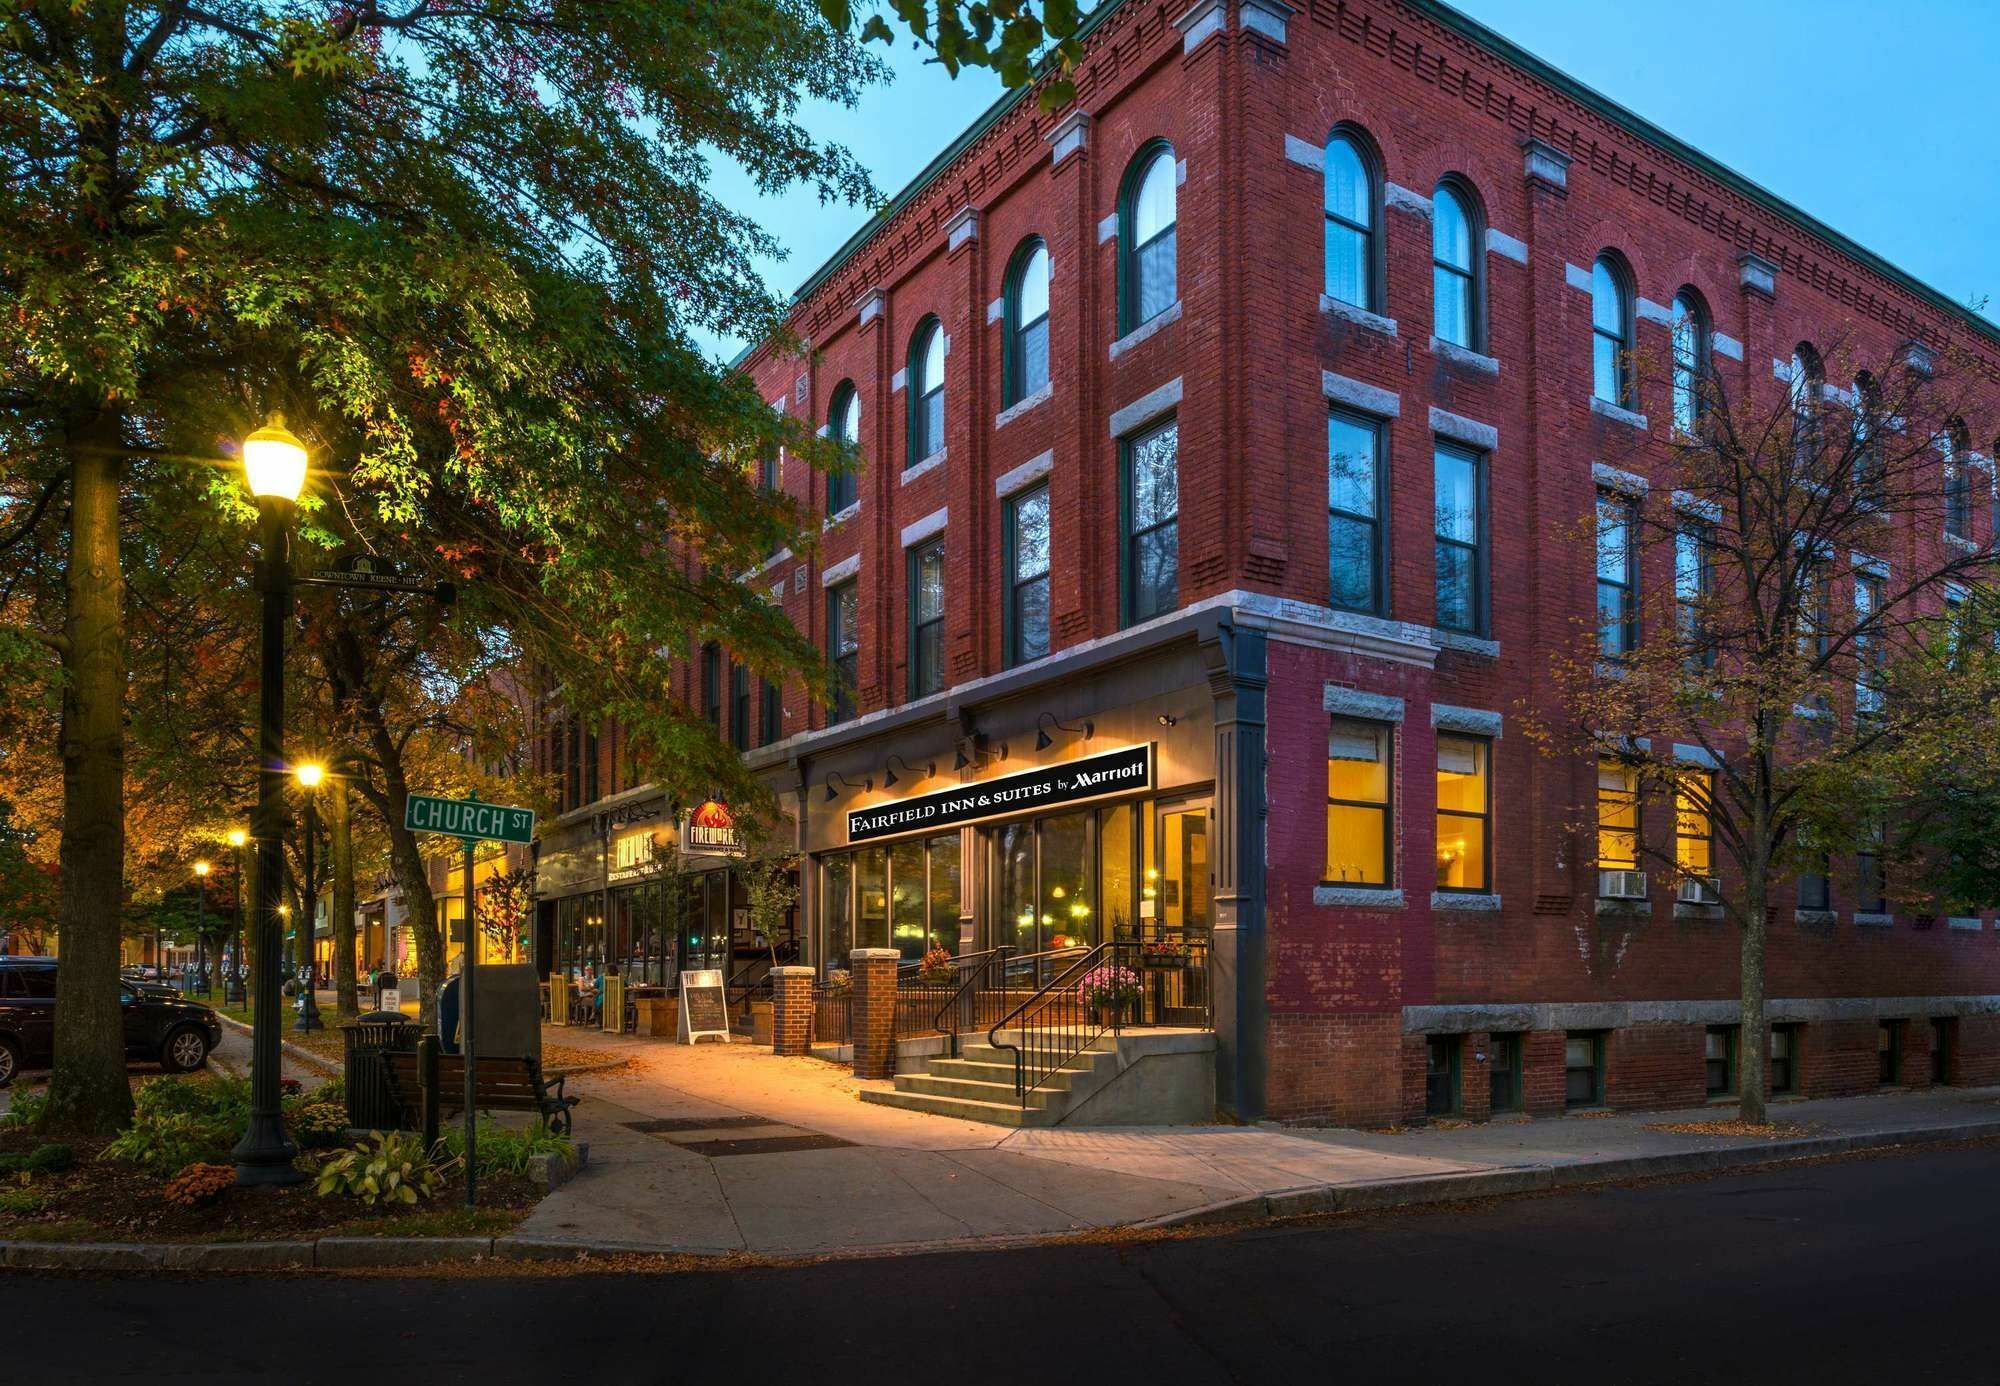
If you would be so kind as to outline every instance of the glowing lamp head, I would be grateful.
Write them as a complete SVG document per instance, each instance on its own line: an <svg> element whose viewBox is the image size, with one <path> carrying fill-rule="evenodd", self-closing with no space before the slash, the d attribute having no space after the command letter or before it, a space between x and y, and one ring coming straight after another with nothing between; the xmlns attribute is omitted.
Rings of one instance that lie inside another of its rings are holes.
<svg viewBox="0 0 2000 1386"><path fill-rule="evenodd" d="M195 874L199 877L206 878L210 873L212 869L210 863L203 861L196 861L193 866Z"/></svg>
<svg viewBox="0 0 2000 1386"><path fill-rule="evenodd" d="M227 842L233 847L242 848L248 841L247 831L240 829L230 830L227 836Z"/></svg>
<svg viewBox="0 0 2000 1386"><path fill-rule="evenodd" d="M245 438L242 449L247 482L253 495L295 501L301 491L307 470L308 454L304 443L286 428L282 414L272 413L264 426Z"/></svg>
<svg viewBox="0 0 2000 1386"><path fill-rule="evenodd" d="M316 763L307 762L297 765L294 769L295 776L302 787L309 789L317 788L324 780L324 767Z"/></svg>

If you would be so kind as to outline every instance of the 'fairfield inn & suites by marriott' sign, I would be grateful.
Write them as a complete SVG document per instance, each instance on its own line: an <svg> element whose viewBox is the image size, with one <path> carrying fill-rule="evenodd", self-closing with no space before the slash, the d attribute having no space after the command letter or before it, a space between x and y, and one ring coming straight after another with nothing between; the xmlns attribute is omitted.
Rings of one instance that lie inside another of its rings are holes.
<svg viewBox="0 0 2000 1386"><path fill-rule="evenodd" d="M1151 787L1152 746L1146 743L1057 765L940 791L901 801L852 810L848 814L848 840L856 843L907 832L932 829L1035 812L1042 809Z"/></svg>

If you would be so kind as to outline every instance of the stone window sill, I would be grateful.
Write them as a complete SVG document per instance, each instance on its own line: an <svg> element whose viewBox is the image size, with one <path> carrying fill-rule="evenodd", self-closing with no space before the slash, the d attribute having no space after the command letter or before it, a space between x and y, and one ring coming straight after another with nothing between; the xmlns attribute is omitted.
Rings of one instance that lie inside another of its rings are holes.
<svg viewBox="0 0 2000 1386"><path fill-rule="evenodd" d="M1386 336L1398 337L1398 324L1395 320L1321 293L1319 301L1320 312L1331 315Z"/></svg>
<svg viewBox="0 0 2000 1386"><path fill-rule="evenodd" d="M1651 900L1634 900L1601 897L1595 900L1595 915L1601 919L1646 919L1652 916Z"/></svg>
<svg viewBox="0 0 2000 1386"><path fill-rule="evenodd" d="M1829 926L1837 923L1837 915L1835 911L1822 909L1799 908L1794 910L1794 919L1797 924L1816 926Z"/></svg>
<svg viewBox="0 0 2000 1386"><path fill-rule="evenodd" d="M1719 905L1703 905L1677 901L1674 907L1674 918L1678 920L1707 921L1720 921L1725 917L1723 908Z"/></svg>
<svg viewBox="0 0 2000 1386"><path fill-rule="evenodd" d="M1051 382L995 415L994 428L998 430L1015 419L1031 411L1052 398L1053 386Z"/></svg>
<svg viewBox="0 0 2000 1386"><path fill-rule="evenodd" d="M1947 927L1955 930L1976 931L1983 929L1983 921L1978 917L1947 917Z"/></svg>
<svg viewBox="0 0 2000 1386"><path fill-rule="evenodd" d="M1853 921L1857 926L1870 927L1892 927L1894 923L1894 916L1890 913L1858 912L1853 915Z"/></svg>
<svg viewBox="0 0 2000 1386"><path fill-rule="evenodd" d="M1382 909L1400 909L1405 907L1404 891L1397 889L1359 887L1323 883L1314 888L1314 904L1321 907L1336 906Z"/></svg>
<svg viewBox="0 0 2000 1386"><path fill-rule="evenodd" d="M822 528L823 533L842 525L859 514L862 502L857 500L836 513L828 517L823 521Z"/></svg>
<svg viewBox="0 0 2000 1386"><path fill-rule="evenodd" d="M1500 374L1501 364L1497 358L1483 354L1469 348L1432 336L1429 340L1429 350L1448 363L1496 377Z"/></svg>
<svg viewBox="0 0 2000 1386"><path fill-rule="evenodd" d="M907 485L932 471L942 467L947 458L948 448L940 448L937 452L904 470L900 478L900 485Z"/></svg>
<svg viewBox="0 0 2000 1386"><path fill-rule="evenodd" d="M1459 632L1432 628L1430 634L1439 648L1496 659L1500 656L1501 650L1500 642Z"/></svg>
<svg viewBox="0 0 2000 1386"><path fill-rule="evenodd" d="M1182 303L1177 299L1173 304L1112 343L1109 349L1109 358L1114 361L1168 325L1180 320L1182 313Z"/></svg>
<svg viewBox="0 0 2000 1386"><path fill-rule="evenodd" d="M1501 910L1501 896L1493 893L1473 893L1442 891L1433 891L1430 902L1433 911L1448 911L1494 913Z"/></svg>
<svg viewBox="0 0 2000 1386"><path fill-rule="evenodd" d="M1592 396L1590 400L1590 407L1593 413L1601 417L1623 424L1641 431L1648 430L1649 424L1647 416Z"/></svg>

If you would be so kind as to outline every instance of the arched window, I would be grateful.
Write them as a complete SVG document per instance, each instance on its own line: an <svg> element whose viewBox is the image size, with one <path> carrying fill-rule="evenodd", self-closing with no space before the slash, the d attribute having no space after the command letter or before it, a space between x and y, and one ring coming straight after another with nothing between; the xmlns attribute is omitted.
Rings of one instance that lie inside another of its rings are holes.
<svg viewBox="0 0 2000 1386"><path fill-rule="evenodd" d="M1671 306L1672 362L1672 403L1674 428L1684 436L1693 437L1705 406L1703 391L1709 347L1709 325L1705 307L1695 290L1684 287L1675 297Z"/></svg>
<svg viewBox="0 0 2000 1386"><path fill-rule="evenodd" d="M828 434L849 460L849 469L828 473L826 485L826 511L829 516L838 514L853 504L857 497L856 476L852 466L858 465L861 421L861 403L858 391L851 381L843 381L834 391L828 417Z"/></svg>
<svg viewBox="0 0 2000 1386"><path fill-rule="evenodd" d="M1854 384L1854 399L1851 423L1853 481L1858 498L1865 503L1879 503L1883 479L1883 459L1881 454L1880 435L1883 424L1881 391L1869 371L1863 371L1857 374Z"/></svg>
<svg viewBox="0 0 2000 1386"><path fill-rule="evenodd" d="M1128 174L1121 210L1121 329L1128 331L1149 321L1177 303L1177 165L1172 147L1160 141L1143 150Z"/></svg>
<svg viewBox="0 0 2000 1386"><path fill-rule="evenodd" d="M935 317L928 317L919 327L912 340L908 364L907 387L910 403L910 442L907 466L915 465L937 454L944 445L945 338L941 324Z"/></svg>
<svg viewBox="0 0 2000 1386"><path fill-rule="evenodd" d="M1971 488L1970 469L1964 457L1969 447L1969 435L1962 420L1955 417L1948 421L1939 436L1938 446L1943 458L1944 530L1948 536L1969 540L1971 536Z"/></svg>
<svg viewBox="0 0 2000 1386"><path fill-rule="evenodd" d="M1325 209L1325 292L1330 298L1368 310L1376 308L1374 253L1377 195L1372 161L1353 132L1336 130L1325 147L1324 205Z"/></svg>
<svg viewBox="0 0 2000 1386"><path fill-rule="evenodd" d="M1049 381L1049 316L1050 258L1044 241L1032 237L1016 251L1005 286L1006 359L1004 364L1003 403L1010 406L1040 391Z"/></svg>
<svg viewBox="0 0 2000 1386"><path fill-rule="evenodd" d="M1433 196L1433 257L1434 333L1440 340L1473 350L1482 346L1479 269L1483 259L1477 251L1478 223L1469 194L1450 180L1439 185Z"/></svg>
<svg viewBox="0 0 2000 1386"><path fill-rule="evenodd" d="M1616 256L1606 252L1595 259L1591 280L1593 347L1593 391L1596 398L1622 408L1631 407L1632 296L1629 276Z"/></svg>
<svg viewBox="0 0 2000 1386"><path fill-rule="evenodd" d="M1792 425L1794 466L1811 468L1819 452L1822 393L1824 375L1818 354L1810 344L1802 342L1796 346L1791 362L1788 394Z"/></svg>

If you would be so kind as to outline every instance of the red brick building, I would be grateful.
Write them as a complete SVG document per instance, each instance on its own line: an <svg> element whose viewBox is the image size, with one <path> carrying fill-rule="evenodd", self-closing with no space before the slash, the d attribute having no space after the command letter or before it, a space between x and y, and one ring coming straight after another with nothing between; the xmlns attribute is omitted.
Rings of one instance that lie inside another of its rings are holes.
<svg viewBox="0 0 2000 1386"><path fill-rule="evenodd" d="M793 317L810 359L753 351L743 360L773 402L849 437L865 465L833 480L788 457L777 481L828 517L817 556L780 555L753 576L842 670L852 697L834 710L754 688L717 651L686 671L686 690L794 805L804 851L801 950L823 968L859 946L1043 949L1135 933L1212 940L1219 1098L1244 1116L1377 1123L1458 1111L1700 1103L1735 1039L1738 936L1719 915L1654 884L1608 911L1590 837L1573 825L1598 793L1592 766L1546 759L1520 735L1519 710L1549 696L1540 673L1594 610L1592 556L1551 537L1642 477L1601 461L1664 434L1676 405L1617 380L1619 349L1670 357L1677 318L1705 364L1739 393L1779 391L1798 342L1832 341L1917 363L1948 349L2000 368L2000 333L1860 247L1448 8L1425 0L1205 0L1190 7L1112 0L1092 17L1073 104L1048 114L1024 96L996 104L800 290ZM2000 1081L2000 932L1989 918L1932 927L1859 899L1852 869L1836 863L1824 905L1772 928L1769 966L1779 1089L1813 1096L1904 1083ZM1144 765L1102 793L1037 785L1033 773L1138 748ZM985 806L940 807L941 790L1004 786ZM1644 831L1671 834L1674 814L1653 811Z"/></svg>

